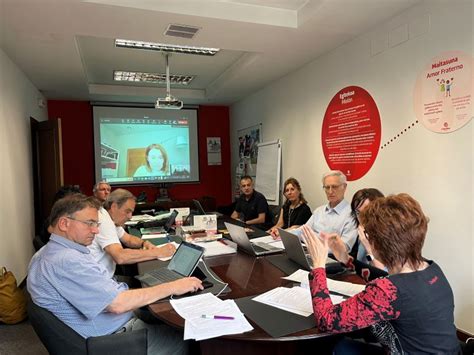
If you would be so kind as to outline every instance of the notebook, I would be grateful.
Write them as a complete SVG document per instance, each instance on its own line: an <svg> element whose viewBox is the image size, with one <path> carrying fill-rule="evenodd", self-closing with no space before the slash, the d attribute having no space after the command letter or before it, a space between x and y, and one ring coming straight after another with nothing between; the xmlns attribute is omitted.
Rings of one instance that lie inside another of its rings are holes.
<svg viewBox="0 0 474 355"><path fill-rule="evenodd" d="M190 276L196 268L204 252L204 248L197 245L186 242L183 241L178 248L167 266L146 272L145 274L136 276L137 279L149 286L152 286L177 280L181 278Z"/></svg>
<svg viewBox="0 0 474 355"><path fill-rule="evenodd" d="M244 227L239 226L229 223L225 222L225 225L232 239L238 246L242 250L252 255L259 256L277 253L283 251L283 249L277 248L269 244L263 243L259 243L257 244L251 243L246 232L245 231Z"/></svg>

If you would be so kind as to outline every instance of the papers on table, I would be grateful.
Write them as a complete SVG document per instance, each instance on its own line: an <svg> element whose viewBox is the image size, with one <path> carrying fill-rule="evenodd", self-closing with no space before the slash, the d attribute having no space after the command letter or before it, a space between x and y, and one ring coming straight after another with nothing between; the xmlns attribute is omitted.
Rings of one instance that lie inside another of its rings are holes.
<svg viewBox="0 0 474 355"><path fill-rule="evenodd" d="M156 216L152 216L147 214L137 215L132 216L132 217L129 221L125 222L125 225L129 226L133 226L141 222L153 221L165 219L169 217L171 213L165 212L167 213L163 213Z"/></svg>
<svg viewBox="0 0 474 355"><path fill-rule="evenodd" d="M230 246L220 241L210 241L212 242L195 243L198 245L204 248L205 249L204 256L205 257L230 254L236 253L237 249Z"/></svg>
<svg viewBox="0 0 474 355"><path fill-rule="evenodd" d="M359 293L365 289L365 285L355 284L347 282L333 280L331 279L327 279L327 284L330 291L336 292L344 295L351 296L355 295L355 294Z"/></svg>
<svg viewBox="0 0 474 355"><path fill-rule="evenodd" d="M149 239L153 239L162 238L167 239L167 233L161 233L157 234L143 234L141 238L142 239L144 240Z"/></svg>
<svg viewBox="0 0 474 355"><path fill-rule="evenodd" d="M252 244L253 243L256 244L263 243L268 244L276 248L283 249L284 249L284 246L281 240L280 239L276 240L273 239L272 236L264 236L262 237L254 238L250 240Z"/></svg>
<svg viewBox="0 0 474 355"><path fill-rule="evenodd" d="M252 300L259 302L296 314L306 317L312 314L313 312L311 296L309 290L298 286L292 288L278 287L254 298Z"/></svg>
<svg viewBox="0 0 474 355"><path fill-rule="evenodd" d="M171 300L170 302L176 312L185 319L184 340L190 339L194 339L198 341L202 340L230 334L240 334L254 329L247 320L233 300L222 300L209 293L199 295L188 297L177 300ZM216 315L228 317L232 317L235 319L212 319L202 318L203 315L211 317Z"/></svg>
<svg viewBox="0 0 474 355"><path fill-rule="evenodd" d="M299 269L290 275L282 278L290 281L297 282L303 284L308 284L308 276L309 272L305 270Z"/></svg>

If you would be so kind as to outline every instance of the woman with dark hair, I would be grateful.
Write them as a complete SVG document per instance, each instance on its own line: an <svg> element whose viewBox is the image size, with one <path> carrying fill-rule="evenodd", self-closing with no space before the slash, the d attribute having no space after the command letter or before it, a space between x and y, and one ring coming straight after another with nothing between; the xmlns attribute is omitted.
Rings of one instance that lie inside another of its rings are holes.
<svg viewBox="0 0 474 355"><path fill-rule="evenodd" d="M267 231L274 236L277 236L277 228L288 229L294 229L307 222L310 217L311 217L312 213L302 193L300 183L295 178L291 177L284 182L284 195L286 200L280 211L278 220L275 226Z"/></svg>
<svg viewBox="0 0 474 355"><path fill-rule="evenodd" d="M146 164L140 166L135 172L133 176L136 177L141 177L148 176L146 177L157 176L164 176L169 175L169 165L168 156L166 151L162 145L158 144L152 144L147 147L145 152Z"/></svg>
<svg viewBox="0 0 474 355"><path fill-rule="evenodd" d="M365 290L337 305L333 305L327 286L325 266L329 247L328 236L323 233L318 237L311 229L304 227L304 238L312 258L313 268L310 274L310 284L314 313L319 330L332 333L350 332L370 326L374 326L374 334L382 345L392 354L434 353L439 354L458 354L460 349L453 317L454 303L452 290L440 267L433 261L422 258L422 249L427 231L428 219L424 214L419 203L407 194L400 194L376 199L359 215L360 224L376 258L382 262L388 269L389 276L376 279L367 284ZM346 338L335 347L335 354L368 354L383 353L382 348L352 340Z"/></svg>

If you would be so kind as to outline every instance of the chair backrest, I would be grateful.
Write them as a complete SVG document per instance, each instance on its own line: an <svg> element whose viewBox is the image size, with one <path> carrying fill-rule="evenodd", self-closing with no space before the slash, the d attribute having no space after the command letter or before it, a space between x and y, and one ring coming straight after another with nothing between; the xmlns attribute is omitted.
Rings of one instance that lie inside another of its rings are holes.
<svg viewBox="0 0 474 355"><path fill-rule="evenodd" d="M30 300L28 304L28 313L30 321L36 333L48 351L52 355L59 355L66 354L70 355L81 354L87 354L86 339L81 336L51 313L47 310L35 304Z"/></svg>

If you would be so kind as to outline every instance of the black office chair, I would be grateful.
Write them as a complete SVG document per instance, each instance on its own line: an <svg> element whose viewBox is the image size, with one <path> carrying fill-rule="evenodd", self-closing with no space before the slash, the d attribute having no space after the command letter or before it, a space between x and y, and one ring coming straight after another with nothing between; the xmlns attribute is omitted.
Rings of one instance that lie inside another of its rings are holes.
<svg viewBox="0 0 474 355"><path fill-rule="evenodd" d="M61 355L65 354L72 355L126 355L130 354L139 355L147 355L147 343L148 329L142 329L134 331L95 337L85 339L47 310L35 304L30 300L28 304L28 313L30 321L36 333L50 354L55 355Z"/></svg>
<svg viewBox="0 0 474 355"><path fill-rule="evenodd" d="M36 251L37 251L42 248L45 244L45 242L41 239L39 235L35 235L34 240L33 238L33 243L35 250Z"/></svg>

